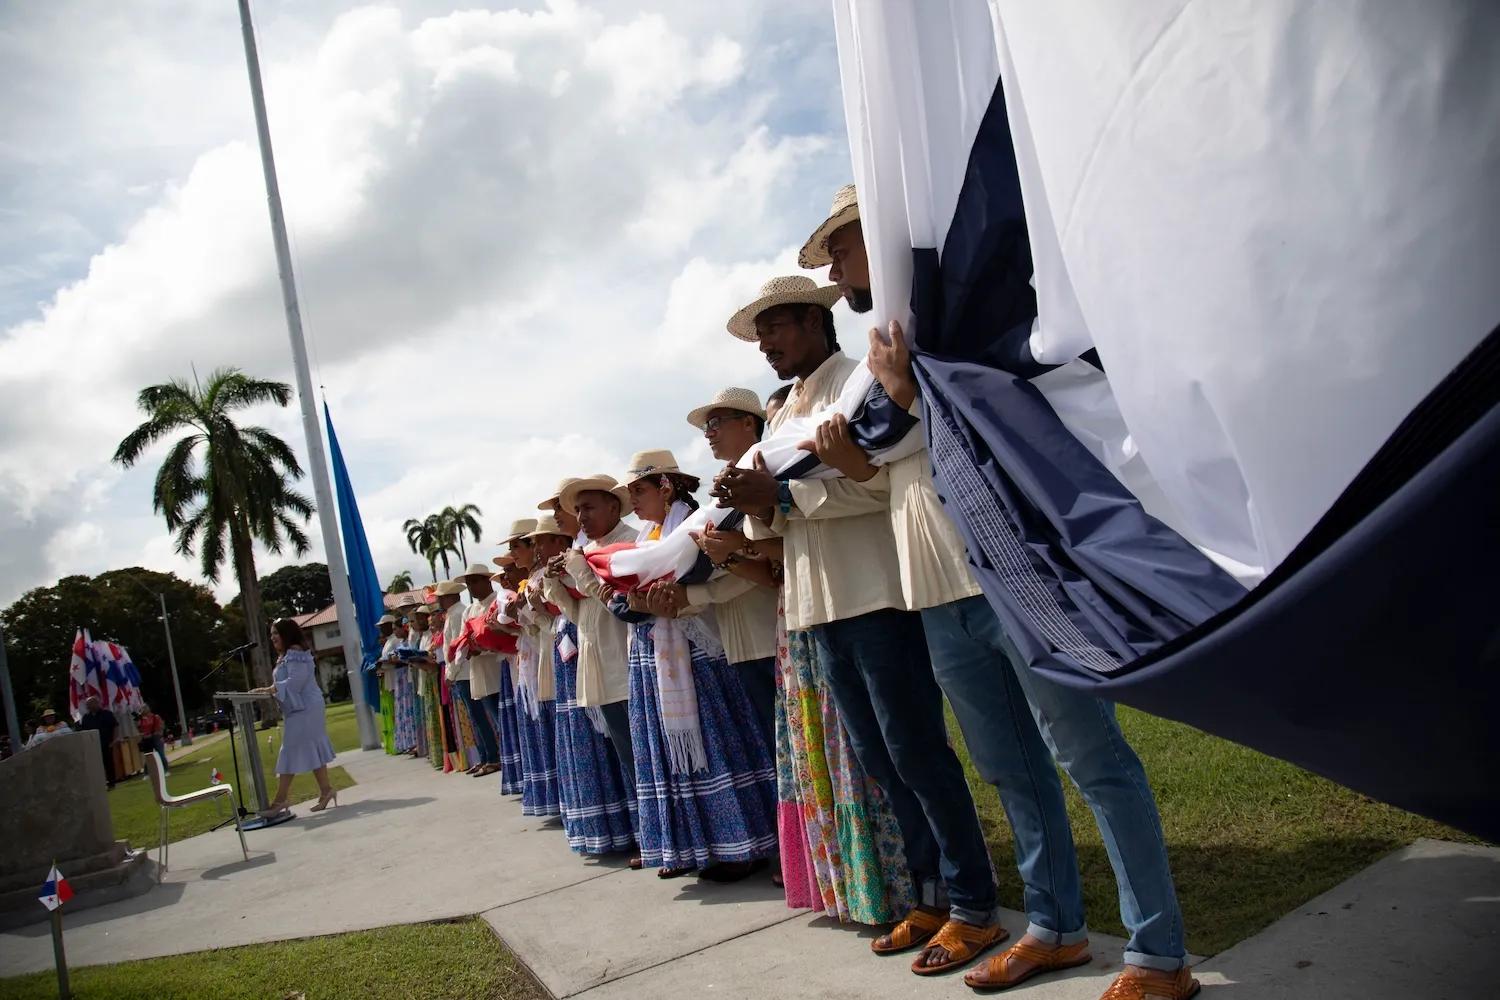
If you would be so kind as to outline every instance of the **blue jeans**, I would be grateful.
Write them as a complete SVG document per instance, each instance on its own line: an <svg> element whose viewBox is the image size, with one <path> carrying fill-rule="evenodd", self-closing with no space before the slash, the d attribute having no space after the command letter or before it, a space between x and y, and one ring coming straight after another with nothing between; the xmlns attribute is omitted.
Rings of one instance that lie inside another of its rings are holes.
<svg viewBox="0 0 1500 1000"><path fill-rule="evenodd" d="M884 792L905 840L906 856L921 904L948 908L954 918L982 926L997 922L997 891L985 841L960 761L948 743L941 694L934 680L920 617L911 612L886 609L813 627L812 631L825 677L859 764Z"/></svg>
<svg viewBox="0 0 1500 1000"><path fill-rule="evenodd" d="M635 799L637 778L629 723L628 700L622 700L601 706L600 711L604 721L607 734L619 760L627 794L632 800Z"/></svg>
<svg viewBox="0 0 1500 1000"><path fill-rule="evenodd" d="M777 665L774 656L732 663L755 713L756 721L768 746L774 755L776 746L775 730L776 680Z"/></svg>
<svg viewBox="0 0 1500 1000"><path fill-rule="evenodd" d="M454 682L454 688L460 696L470 719L480 757L481 764L499 764L499 754L495 728L491 717L480 703L472 697L470 681L466 679Z"/></svg>
<svg viewBox="0 0 1500 1000"><path fill-rule="evenodd" d="M1068 944L1087 937L1078 865L1060 781L1052 760L1062 765L1094 814L1116 876L1122 921L1131 933L1124 959L1129 964L1173 971L1183 964L1185 953L1183 922L1176 898L1158 811L1142 764L1119 730L1113 704L1046 680L1026 669L984 596L976 596L921 611L936 678L953 707L972 758L982 778L996 787L1013 832L1016 861L1023 882L1031 934L1044 942Z"/></svg>

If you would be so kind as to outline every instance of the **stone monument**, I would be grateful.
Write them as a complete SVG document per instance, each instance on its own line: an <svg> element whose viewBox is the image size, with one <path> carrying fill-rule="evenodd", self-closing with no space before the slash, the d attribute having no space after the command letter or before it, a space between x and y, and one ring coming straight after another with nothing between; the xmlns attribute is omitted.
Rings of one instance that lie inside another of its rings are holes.
<svg viewBox="0 0 1500 1000"><path fill-rule="evenodd" d="M48 912L36 899L54 861L76 894L66 909L77 910L140 894L155 884L145 852L115 840L97 732L80 732L55 737L0 762L0 874L0 930L47 919Z"/></svg>

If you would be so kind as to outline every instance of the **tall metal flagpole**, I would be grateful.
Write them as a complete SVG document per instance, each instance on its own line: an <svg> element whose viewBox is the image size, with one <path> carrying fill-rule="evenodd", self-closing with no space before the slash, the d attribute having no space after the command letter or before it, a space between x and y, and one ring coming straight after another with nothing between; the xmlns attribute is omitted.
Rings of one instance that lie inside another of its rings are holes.
<svg viewBox="0 0 1500 1000"><path fill-rule="evenodd" d="M331 584L338 617L351 693L354 699L362 749L372 750L380 746L374 722L364 698L364 687L359 673L362 661L354 609L335 511L321 429L318 420L272 148L257 52L248 0L238 0L243 38L281 288L289 334L312 479Z"/></svg>

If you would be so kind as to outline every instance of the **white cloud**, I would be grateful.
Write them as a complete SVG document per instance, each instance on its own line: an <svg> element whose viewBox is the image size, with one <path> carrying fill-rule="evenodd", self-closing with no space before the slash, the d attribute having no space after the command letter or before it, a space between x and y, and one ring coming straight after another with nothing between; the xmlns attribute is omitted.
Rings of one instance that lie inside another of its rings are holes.
<svg viewBox="0 0 1500 1000"><path fill-rule="evenodd" d="M794 272L793 252L848 172L827 13L790 0L708 16L699 5L671 2L641 13L632 4L553 2L532 10L446 10L434 0L402 8L325 3L261 5L260 39L277 156L313 357L328 394L381 575L426 567L406 549L399 524L450 503L479 503L490 536L524 513L564 474L621 469L632 450L667 445L691 463L707 460L682 414L725 383L769 390L775 382L754 348L725 334L724 319L772 274ZM0 332L0 389L11 402L0 415L0 602L65 573L140 563L193 575L149 509L155 454L127 473L108 464L115 444L137 420L133 396L142 385L227 364L290 381L287 343L233 15L208 17L190 0L159 0L140 15L174 40L170 52L95 30L90 5L63 3L24 26L28 45L64 50L61 60L0 65L0 85L55 86L78 73L76 105L47 90L49 114L28 114L0 152L0 178L17 177L47 195L20 212L34 245L0 242L0 315L22 317ZM107 214L60 215L76 191L93 182L117 194ZM275 410L248 414L301 447L299 415ZM30 150L66 140L70 167L58 172ZM34 308L10 291L63 273ZM174 149L172 156L131 146L134 129ZM119 119L99 128L88 97L107 103ZM98 49L90 61L71 51L77 37ZM34 187L43 169L53 169L56 191ZM263 573L290 559L264 557ZM236 589L226 571L220 595Z"/></svg>

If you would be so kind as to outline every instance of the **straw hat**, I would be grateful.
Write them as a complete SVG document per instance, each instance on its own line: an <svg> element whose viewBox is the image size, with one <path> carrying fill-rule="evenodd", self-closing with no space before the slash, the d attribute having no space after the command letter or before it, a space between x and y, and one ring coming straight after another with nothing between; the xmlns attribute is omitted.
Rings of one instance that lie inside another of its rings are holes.
<svg viewBox="0 0 1500 1000"><path fill-rule="evenodd" d="M398 623L396 617L390 614L384 614L377 622L377 626L389 624L393 626Z"/></svg>
<svg viewBox="0 0 1500 1000"><path fill-rule="evenodd" d="M826 266L833 262L828 249L828 239L838 228L861 219L854 184L849 184L840 188L835 194L829 216L812 234L799 252L798 265L807 270Z"/></svg>
<svg viewBox="0 0 1500 1000"><path fill-rule="evenodd" d="M842 297L837 285L819 286L810 278L801 275L773 277L761 287L759 297L733 314L727 324L728 331L737 338L748 341L757 340L754 322L759 313L776 306L790 304L806 304L830 308Z"/></svg>
<svg viewBox="0 0 1500 1000"><path fill-rule="evenodd" d="M597 491L611 493L620 501L623 509L628 508L629 502L628 488L620 483L613 477L604 473L598 473L574 480L560 491L559 502L565 510L574 510L579 493L587 491Z"/></svg>
<svg viewBox="0 0 1500 1000"><path fill-rule="evenodd" d="M687 422L701 430L705 428L709 413L715 409L731 409L765 419L765 412L757 394L749 389L737 387L729 387L719 391L708 403L693 410L687 415Z"/></svg>
<svg viewBox="0 0 1500 1000"><path fill-rule="evenodd" d="M560 502L563 493L569 485L578 482L578 477L564 477L559 483L552 494L536 505L538 510L551 510L553 502Z"/></svg>
<svg viewBox="0 0 1500 1000"><path fill-rule="evenodd" d="M396 606L397 610L404 610L408 608L413 608L418 607L423 603L415 596L408 593Z"/></svg>
<svg viewBox="0 0 1500 1000"><path fill-rule="evenodd" d="M436 594L439 596L447 596L462 594L466 588L461 582L454 580L441 581L436 586Z"/></svg>
<svg viewBox="0 0 1500 1000"><path fill-rule="evenodd" d="M536 518L521 518L513 521L508 535L501 539L500 544L505 545L525 537L536 527Z"/></svg>
<svg viewBox="0 0 1500 1000"><path fill-rule="evenodd" d="M459 575L456 579L461 580L465 580L470 577L478 576L489 577L489 569L481 564L476 563L471 565Z"/></svg>
<svg viewBox="0 0 1500 1000"><path fill-rule="evenodd" d="M423 604L415 611L418 613L431 615L440 613L440 609L436 605L428 604Z"/></svg>
<svg viewBox="0 0 1500 1000"><path fill-rule="evenodd" d="M553 514L544 514L537 519L535 529L526 537L533 538L548 536L559 536L570 539L574 537L560 527Z"/></svg>
<svg viewBox="0 0 1500 1000"><path fill-rule="evenodd" d="M654 476L666 473L678 473L682 471L670 450L659 449L637 452L632 456L626 473L625 484L632 483L648 476Z"/></svg>
<svg viewBox="0 0 1500 1000"><path fill-rule="evenodd" d="M514 558L507 552L491 559L494 564L503 568L508 567L514 564Z"/></svg>

